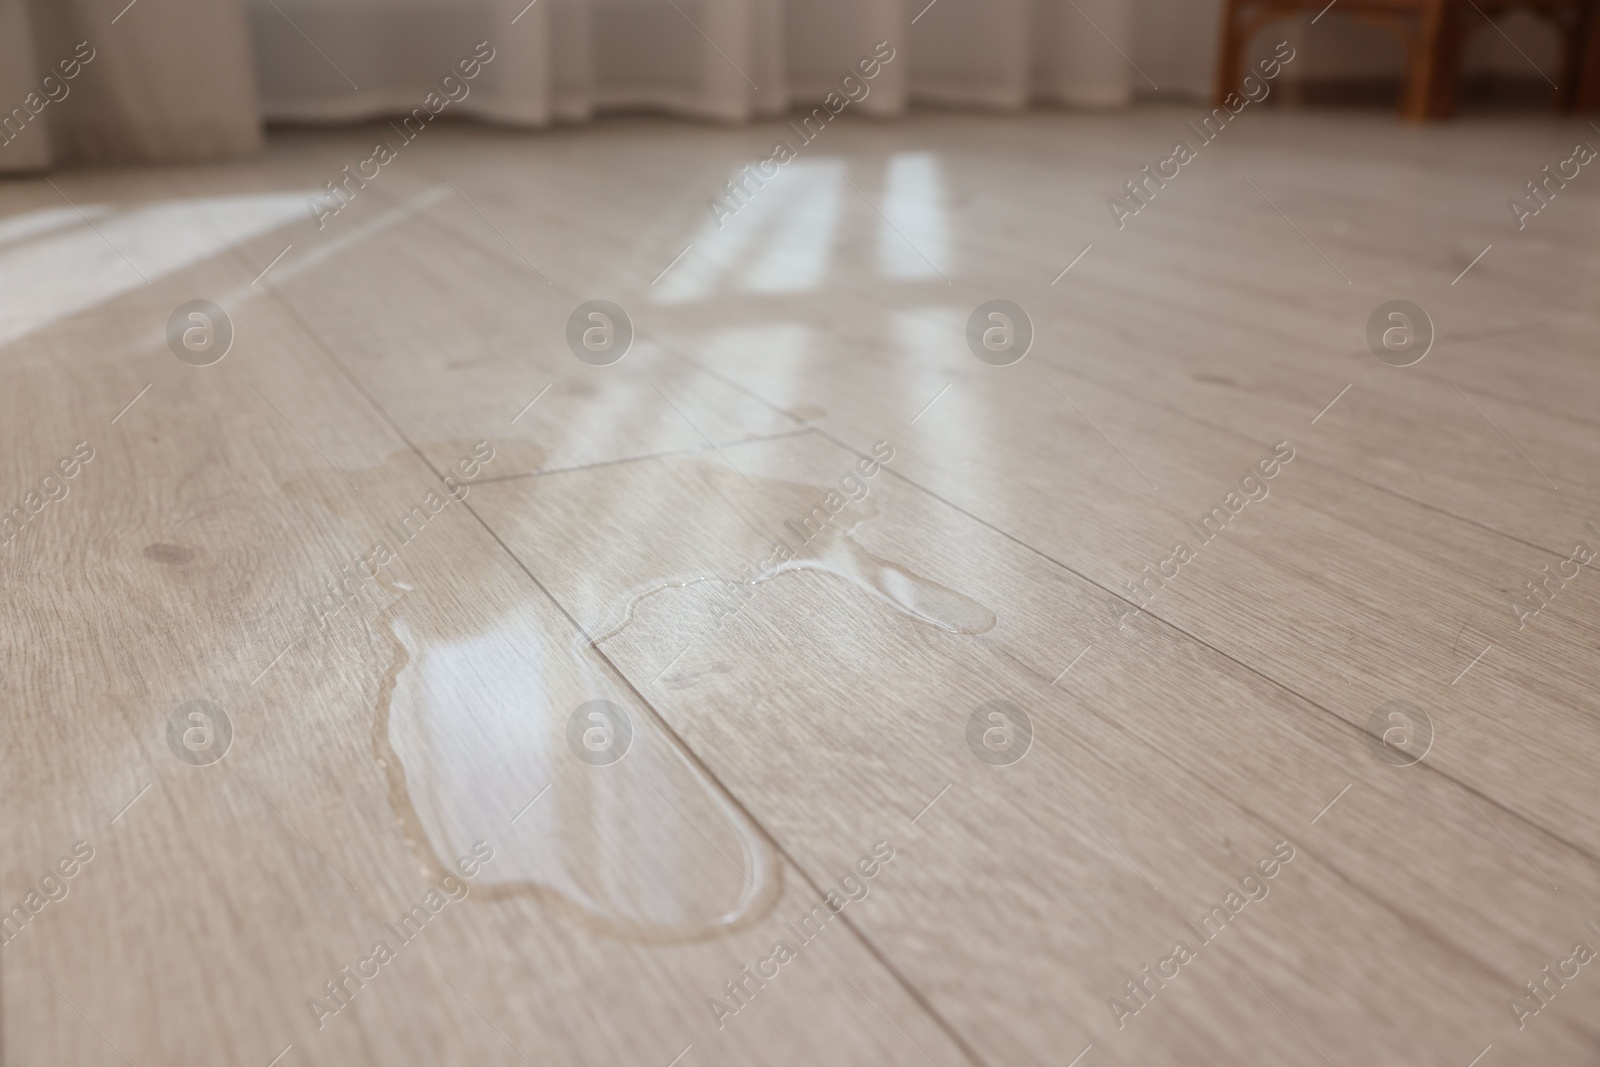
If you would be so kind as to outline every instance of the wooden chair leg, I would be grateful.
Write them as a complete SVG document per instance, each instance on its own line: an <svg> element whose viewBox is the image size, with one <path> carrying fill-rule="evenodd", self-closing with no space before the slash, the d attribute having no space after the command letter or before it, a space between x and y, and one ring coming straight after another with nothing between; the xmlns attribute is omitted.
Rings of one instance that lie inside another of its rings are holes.
<svg viewBox="0 0 1600 1067"><path fill-rule="evenodd" d="M1570 27L1567 40L1566 67L1562 80L1564 104L1568 110L1594 110L1600 107L1600 5L1591 0L1587 0L1578 6L1576 19Z"/></svg>
<svg viewBox="0 0 1600 1067"><path fill-rule="evenodd" d="M1455 29L1457 22L1451 5L1445 0L1434 0L1424 6L1416 22L1414 35L1410 40L1407 84L1401 104L1401 113L1404 118L1415 121L1445 117L1453 113L1459 36Z"/></svg>
<svg viewBox="0 0 1600 1067"><path fill-rule="evenodd" d="M1441 6L1440 24L1436 43L1427 110L1427 117L1435 119L1449 118L1454 115L1458 101L1462 66L1467 36L1467 11L1458 4L1447 3Z"/></svg>
<svg viewBox="0 0 1600 1067"><path fill-rule="evenodd" d="M1427 18L1425 14L1419 14L1407 39L1407 73L1399 109L1401 117L1414 121L1420 121L1426 118L1429 95L1429 83L1432 77L1433 64L1429 51L1430 41L1426 26Z"/></svg>
<svg viewBox="0 0 1600 1067"><path fill-rule="evenodd" d="M1242 75L1240 70L1243 52L1246 42L1242 40L1244 28L1243 8L1246 0L1226 0L1224 9L1213 99L1214 105L1220 106L1228 93L1234 91Z"/></svg>

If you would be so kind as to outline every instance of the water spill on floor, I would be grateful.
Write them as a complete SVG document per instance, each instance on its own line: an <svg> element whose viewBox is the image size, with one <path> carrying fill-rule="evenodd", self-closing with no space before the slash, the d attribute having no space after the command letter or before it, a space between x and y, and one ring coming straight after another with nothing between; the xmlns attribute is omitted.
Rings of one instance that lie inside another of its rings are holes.
<svg viewBox="0 0 1600 1067"><path fill-rule="evenodd" d="M578 702L553 699L543 673L570 674L571 654L567 646L529 642L512 647L510 633L441 640L398 615L390 621L396 663L374 725L374 749L389 778L391 800L410 844L428 868L467 853L479 838L496 845L496 858L484 867L477 884L494 895L528 891L603 934L659 941L692 940L732 929L765 913L779 891L776 857L764 838L644 712L615 697L633 723L634 736L626 757L611 765L584 764L568 747L565 722ZM588 693L615 693L597 671ZM561 662L540 665L536 658L558 649Z"/></svg>
<svg viewBox="0 0 1600 1067"><path fill-rule="evenodd" d="M845 501L835 514L825 507L828 488L765 477L742 479L756 486L761 505L760 514L743 516L744 524L770 530L774 545L783 544L790 558L778 560L771 554L750 561L737 576L707 569L654 580L630 591L617 619L594 636L598 644L621 633L632 621L640 604L658 594L708 582L731 586L757 587L793 571L815 571L840 579L898 613L951 634L980 634L993 628L997 620L993 612L979 602L918 573L903 564L876 555L863 547L855 534L879 513L873 493L852 502L835 493L835 499ZM739 497L741 478L702 462L694 477L710 484L710 491L693 497L715 507Z"/></svg>
<svg viewBox="0 0 1600 1067"><path fill-rule="evenodd" d="M372 745L396 820L425 877L437 881L482 839L496 850L473 883L475 891L493 897L528 895L601 935L670 942L715 936L763 917L782 891L779 859L763 835L547 600L520 592L511 562L460 507L450 506L411 540L392 545L399 560L382 571L383 596L359 614L378 640L387 666L372 719ZM889 611L949 634L978 634L995 626L995 615L982 604L863 546L856 536L879 513L876 487L849 501L813 484L744 476L703 463L684 468L696 514L684 517L683 485L665 485L648 464L615 469L626 479L654 480L651 492L631 494L609 485L601 507L679 508L682 553L660 553L652 561L660 575L632 590L595 588L616 622L600 639L625 629L641 601L667 590L714 583L751 594L793 571L814 571L846 583ZM632 720L634 742L623 760L602 767L586 763L569 747L568 720L580 704L599 698L616 702ZM290 487L315 498L352 527L352 544L397 536L403 525L380 522L392 505L361 505L330 478ZM413 457L402 453L378 470L353 472L366 497L409 501L429 478ZM756 560L736 574L687 562L705 552L782 542L792 548L783 559ZM609 570L588 566L586 581ZM751 540L751 528L771 534Z"/></svg>
<svg viewBox="0 0 1600 1067"><path fill-rule="evenodd" d="M453 505L407 543L394 541L399 562L381 570L339 624L370 627L387 664L372 717L372 753L387 783L390 807L424 878L436 883L482 839L496 852L470 884L485 897L531 896L570 920L604 936L672 943L715 936L762 918L782 891L780 861L763 835L574 632L555 606L542 598L497 593L452 600L443 590L492 584L516 589L512 564L466 514ZM598 698L613 701L631 719L633 738L625 758L608 766L585 764L569 747L566 723L579 704ZM313 497L351 527L351 544L395 539L398 526L374 522L384 506L370 513L330 478L311 476L290 482L290 492ZM352 472L365 497L408 499L427 489L428 474L404 452L377 470Z"/></svg>

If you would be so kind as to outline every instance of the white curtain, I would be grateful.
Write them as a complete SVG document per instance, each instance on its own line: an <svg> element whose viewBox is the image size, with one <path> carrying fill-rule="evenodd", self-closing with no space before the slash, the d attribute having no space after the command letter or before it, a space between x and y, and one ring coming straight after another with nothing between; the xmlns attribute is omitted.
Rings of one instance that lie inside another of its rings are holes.
<svg viewBox="0 0 1600 1067"><path fill-rule="evenodd" d="M1041 99L1079 106L1116 106L1131 97L1133 69L1124 55L1132 46L1132 0L612 0L131 0L0 0L0 172L36 170L67 163L147 162L228 158L260 150L262 119L331 122L403 115L448 97L452 114L527 127L588 120L598 112L645 109L725 122L746 121L819 105L888 44L894 59L879 63L855 110L879 116L899 115L913 102L1016 110Z"/></svg>
<svg viewBox="0 0 1600 1067"><path fill-rule="evenodd" d="M263 111L272 120L337 121L410 112L445 79L486 40L494 54L448 105L453 113L524 126L587 120L600 111L645 109L736 123L817 105L884 40L895 50L856 109L876 115L899 115L912 102L1018 110L1039 99L1090 107L1119 106L1131 98L1133 71L1123 54L1132 47L1132 0L920 0L256 0L254 0L246 0Z"/></svg>
<svg viewBox="0 0 1600 1067"><path fill-rule="evenodd" d="M36 170L64 163L145 162L226 158L260 150L261 129L244 14L235 0L111 0L0 0L0 171Z"/></svg>

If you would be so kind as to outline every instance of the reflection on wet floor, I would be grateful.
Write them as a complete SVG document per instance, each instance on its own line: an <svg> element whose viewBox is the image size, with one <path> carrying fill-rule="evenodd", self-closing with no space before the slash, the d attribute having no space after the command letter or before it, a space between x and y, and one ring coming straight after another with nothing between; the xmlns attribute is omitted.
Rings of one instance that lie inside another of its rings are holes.
<svg viewBox="0 0 1600 1067"><path fill-rule="evenodd" d="M587 764L569 747L566 722L575 709L553 703L539 662L551 653L571 660L570 652L521 641L515 624L503 632L444 640L407 621L402 611L389 619L396 659L385 701L375 712L374 747L391 783L391 802L413 848L430 871L485 837L506 842L482 876L491 893L530 891L606 934L672 942L708 936L757 918L771 906L781 889L776 856L766 840L645 713L619 708L632 722L632 740L624 757L609 765ZM590 680L596 693L610 692L617 684L595 667Z"/></svg>

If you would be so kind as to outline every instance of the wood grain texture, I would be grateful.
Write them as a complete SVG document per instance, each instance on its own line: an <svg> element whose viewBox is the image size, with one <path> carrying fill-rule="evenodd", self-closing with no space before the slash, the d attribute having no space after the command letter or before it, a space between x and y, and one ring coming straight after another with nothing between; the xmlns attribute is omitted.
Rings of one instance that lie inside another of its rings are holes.
<svg viewBox="0 0 1600 1067"><path fill-rule="evenodd" d="M0 951L0 1025L5 1063L646 1064L1436 1063L1592 1063L1600 1043L1588 965L1521 1027L1508 1004L1600 933L1596 582L1586 567L1520 628L1511 606L1580 539L1600 547L1592 287L1594 195L1575 181L1519 234L1503 202L1582 129L1553 119L1405 131L1371 116L1252 113L1118 231L1104 201L1183 133L1186 108L1140 108L1124 116L924 117L900 124L841 123L718 227L705 200L785 129L716 130L632 120L535 138L458 127L416 144L319 230L304 201L379 131L281 133L262 162L190 171L96 172L0 189L24 300L0 318L4 499L18 501L82 441L93 457L0 553L11 739L1 760L4 908L20 902L80 839L95 853ZM336 1012L327 990L481 839L495 856ZM1438 331L1426 360L1395 369L1365 350L1366 317L1395 296L1420 302ZM198 296L224 305L236 338L225 360L203 368L175 360L162 333L173 308ZM1024 306L1037 336L1026 360L1006 368L978 362L963 336L974 307L999 296ZM622 304L638 334L615 366L585 366L563 338L573 308L596 297ZM168 717L196 698L224 708L235 732L226 759L191 767L168 746ZM996 699L1025 712L1032 743L1019 763L984 763L968 729ZM1432 744L1413 766L1386 763L1373 714L1398 699L1427 713ZM586 764L569 723L596 699L633 729L620 763ZM1209 539L1193 528L1283 441L1294 453ZM1195 956L1162 983L1146 977L1182 940ZM1180 540L1194 551L1173 577L1149 578ZM1219 905L1230 920L1213 939L1196 928ZM380 541L396 558L362 576Z"/></svg>

